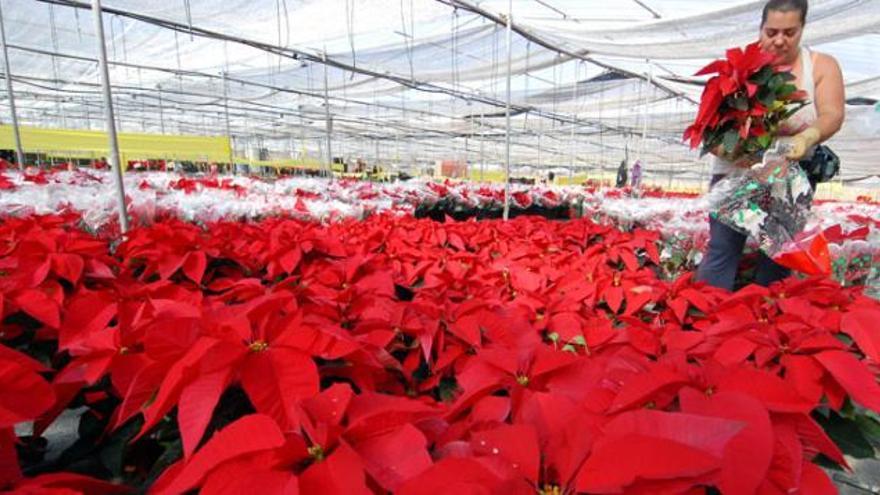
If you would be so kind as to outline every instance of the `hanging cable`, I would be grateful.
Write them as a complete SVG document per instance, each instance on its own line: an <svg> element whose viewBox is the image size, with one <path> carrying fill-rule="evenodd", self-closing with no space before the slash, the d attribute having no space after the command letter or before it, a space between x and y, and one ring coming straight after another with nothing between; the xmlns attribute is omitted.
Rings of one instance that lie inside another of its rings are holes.
<svg viewBox="0 0 880 495"><path fill-rule="evenodd" d="M193 26L191 9L190 0L184 0L184 4L185 12L187 23L189 27L190 39L192 41L194 40L193 33Z"/></svg>
<svg viewBox="0 0 880 495"><path fill-rule="evenodd" d="M347 33L351 51L352 59L352 66L356 68L356 55L354 37L354 14L353 9L350 4L350 0L346 0L346 19ZM352 71L351 76L352 81L356 73Z"/></svg>
<svg viewBox="0 0 880 495"><path fill-rule="evenodd" d="M117 16L111 19L111 23L115 20L119 22L120 26L121 38L123 61L127 63L128 61L127 55L126 32L125 26L123 18ZM126 67L126 74L128 73Z"/></svg>
<svg viewBox="0 0 880 495"><path fill-rule="evenodd" d="M414 48L414 45L416 37L415 30L414 0L409 0L410 14L410 28L409 33L411 37L410 40L410 57L412 56L412 52ZM410 79L413 83L415 80L414 74L412 71L412 64L411 65L411 77ZM411 58L411 63L413 59Z"/></svg>
<svg viewBox="0 0 880 495"><path fill-rule="evenodd" d="M277 38L277 42L278 46L282 46L281 21L281 9L280 0L276 0L276 22ZM282 58L277 56L277 63L276 72L280 74L281 70Z"/></svg>
<svg viewBox="0 0 880 495"><path fill-rule="evenodd" d="M74 13L77 33L79 43L82 43L82 32L80 24L79 11L79 9L74 9Z"/></svg>
<svg viewBox="0 0 880 495"><path fill-rule="evenodd" d="M624 83L616 87L619 95L619 99L616 110L617 110L617 127L621 132L621 140L623 141L624 153L624 159L629 167L628 132L623 131L624 127L622 121L622 117L624 106L624 99L623 97L624 93L623 89L625 84L629 83L624 81Z"/></svg>
<svg viewBox="0 0 880 495"><path fill-rule="evenodd" d="M405 18L404 0L400 0L400 16L402 29L408 62L410 70L410 76L411 80L414 80L414 71L412 47L412 42L411 35L407 31L407 24Z"/></svg>
<svg viewBox="0 0 880 495"><path fill-rule="evenodd" d="M601 79L598 100L598 107L599 115L598 119L600 123L604 122L603 108L604 106L606 82L605 79ZM605 166L605 140L604 142L605 135L604 126L600 126L599 131L600 156L599 163L600 169L604 170Z"/></svg>
<svg viewBox="0 0 880 495"><path fill-rule="evenodd" d="M52 4L48 5L49 9L50 37L53 51L58 52L58 42L57 31L54 12L54 8ZM53 75L56 81L59 79L59 70L57 57L53 55L51 58L52 67L53 71ZM67 127L67 123L64 110L60 102L56 102L56 110L62 117L62 127ZM56 84L56 89L60 90L60 89Z"/></svg>
<svg viewBox="0 0 880 495"><path fill-rule="evenodd" d="M287 0L281 0L282 6L284 11L285 21L285 42L284 47L286 48L290 46L290 37L291 33L290 26L290 17L288 8L287 4Z"/></svg>
<svg viewBox="0 0 880 495"><path fill-rule="evenodd" d="M174 33L175 48L176 62L178 71L182 70L181 67L181 61L179 43L177 30ZM177 76L178 82L178 87L181 92L183 89L182 78L179 72Z"/></svg>
<svg viewBox="0 0 880 495"><path fill-rule="evenodd" d="M576 145L575 134L577 125L576 124L579 110L578 106L579 100L579 86L578 81L579 63L575 61L574 66L573 104L572 104L574 121L571 125L570 138L570 180L573 179L574 169L575 169Z"/></svg>
<svg viewBox="0 0 880 495"><path fill-rule="evenodd" d="M458 77L458 10L453 8L451 23L452 38L450 56L453 89L457 91L459 86ZM457 99L452 100L451 116L449 120L449 125L450 129L455 130L455 122L457 115ZM455 147L453 142L453 156L455 153Z"/></svg>

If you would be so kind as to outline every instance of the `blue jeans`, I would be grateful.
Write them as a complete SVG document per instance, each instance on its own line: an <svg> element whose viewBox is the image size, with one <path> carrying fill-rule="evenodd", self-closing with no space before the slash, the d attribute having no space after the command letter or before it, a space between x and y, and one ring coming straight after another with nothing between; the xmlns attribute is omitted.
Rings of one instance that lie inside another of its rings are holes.
<svg viewBox="0 0 880 495"><path fill-rule="evenodd" d="M722 223L710 217L710 237L707 251L696 273L696 280L706 282L710 285L732 291L738 267L747 238L747 236ZM762 286L766 286L773 282L787 278L790 274L790 270L776 263L762 252L759 259L755 275L755 282ZM710 187L724 177L724 175L713 175Z"/></svg>

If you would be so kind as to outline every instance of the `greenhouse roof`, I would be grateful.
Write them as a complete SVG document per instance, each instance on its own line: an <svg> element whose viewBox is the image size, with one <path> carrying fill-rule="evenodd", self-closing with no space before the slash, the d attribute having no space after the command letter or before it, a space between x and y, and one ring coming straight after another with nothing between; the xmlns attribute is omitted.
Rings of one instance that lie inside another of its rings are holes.
<svg viewBox="0 0 880 495"><path fill-rule="evenodd" d="M681 143L682 132L694 115L704 79L692 77L695 71L729 47L747 44L757 37L762 1L623 0L614 2L586 0L104 0L105 31L119 125L124 131L185 134L224 135L227 117L238 155L260 147L279 157L322 155L330 113L334 156L364 157L406 166L452 157L496 166L504 161L508 9L512 22L511 51L512 163L542 169L610 169L626 156L643 158L652 173L699 176L705 169L704 159ZM23 125L68 128L102 128L102 100L90 4L71 0L1 0L19 117ZM878 0L812 0L804 44L836 57L843 69L849 105L845 128L830 144L841 156L846 179L877 175L876 156L880 155L880 116L874 108L880 92L880 4ZM6 123L9 105L4 93L0 117Z"/></svg>

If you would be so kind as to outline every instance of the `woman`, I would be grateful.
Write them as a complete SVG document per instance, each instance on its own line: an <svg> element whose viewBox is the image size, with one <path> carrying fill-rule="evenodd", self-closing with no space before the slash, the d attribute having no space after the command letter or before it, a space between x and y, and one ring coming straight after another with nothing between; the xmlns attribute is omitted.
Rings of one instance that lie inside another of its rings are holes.
<svg viewBox="0 0 880 495"><path fill-rule="evenodd" d="M632 189L639 189L641 184L642 176L642 166L640 160L636 160L632 168L631 175L631 185Z"/></svg>
<svg viewBox="0 0 880 495"><path fill-rule="evenodd" d="M789 146L788 159L795 161L810 157L816 145L832 137L843 124L845 103L843 82L839 65L833 57L803 48L800 43L805 25L808 7L806 0L770 0L764 5L760 34L761 47L777 56L776 65L789 66L796 77L795 83L798 88L807 91L810 102L787 121L779 131ZM715 220L710 218L710 238L707 253L697 272L697 278L717 287L733 290L737 267L746 241L746 236ZM712 159L713 169L712 185L730 173L738 173L759 160L747 156L727 155L719 150ZM764 286L788 276L790 272L762 253L756 271L756 282Z"/></svg>

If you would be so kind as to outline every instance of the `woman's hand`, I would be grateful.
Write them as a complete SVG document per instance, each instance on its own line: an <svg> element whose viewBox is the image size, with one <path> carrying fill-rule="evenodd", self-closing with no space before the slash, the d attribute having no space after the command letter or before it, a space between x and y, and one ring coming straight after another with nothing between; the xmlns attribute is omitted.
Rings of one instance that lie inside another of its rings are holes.
<svg viewBox="0 0 880 495"><path fill-rule="evenodd" d="M786 155L788 159L795 161L799 161L806 155L807 151L819 142L821 138L820 131L814 127L810 127L789 139L790 140L790 148Z"/></svg>

